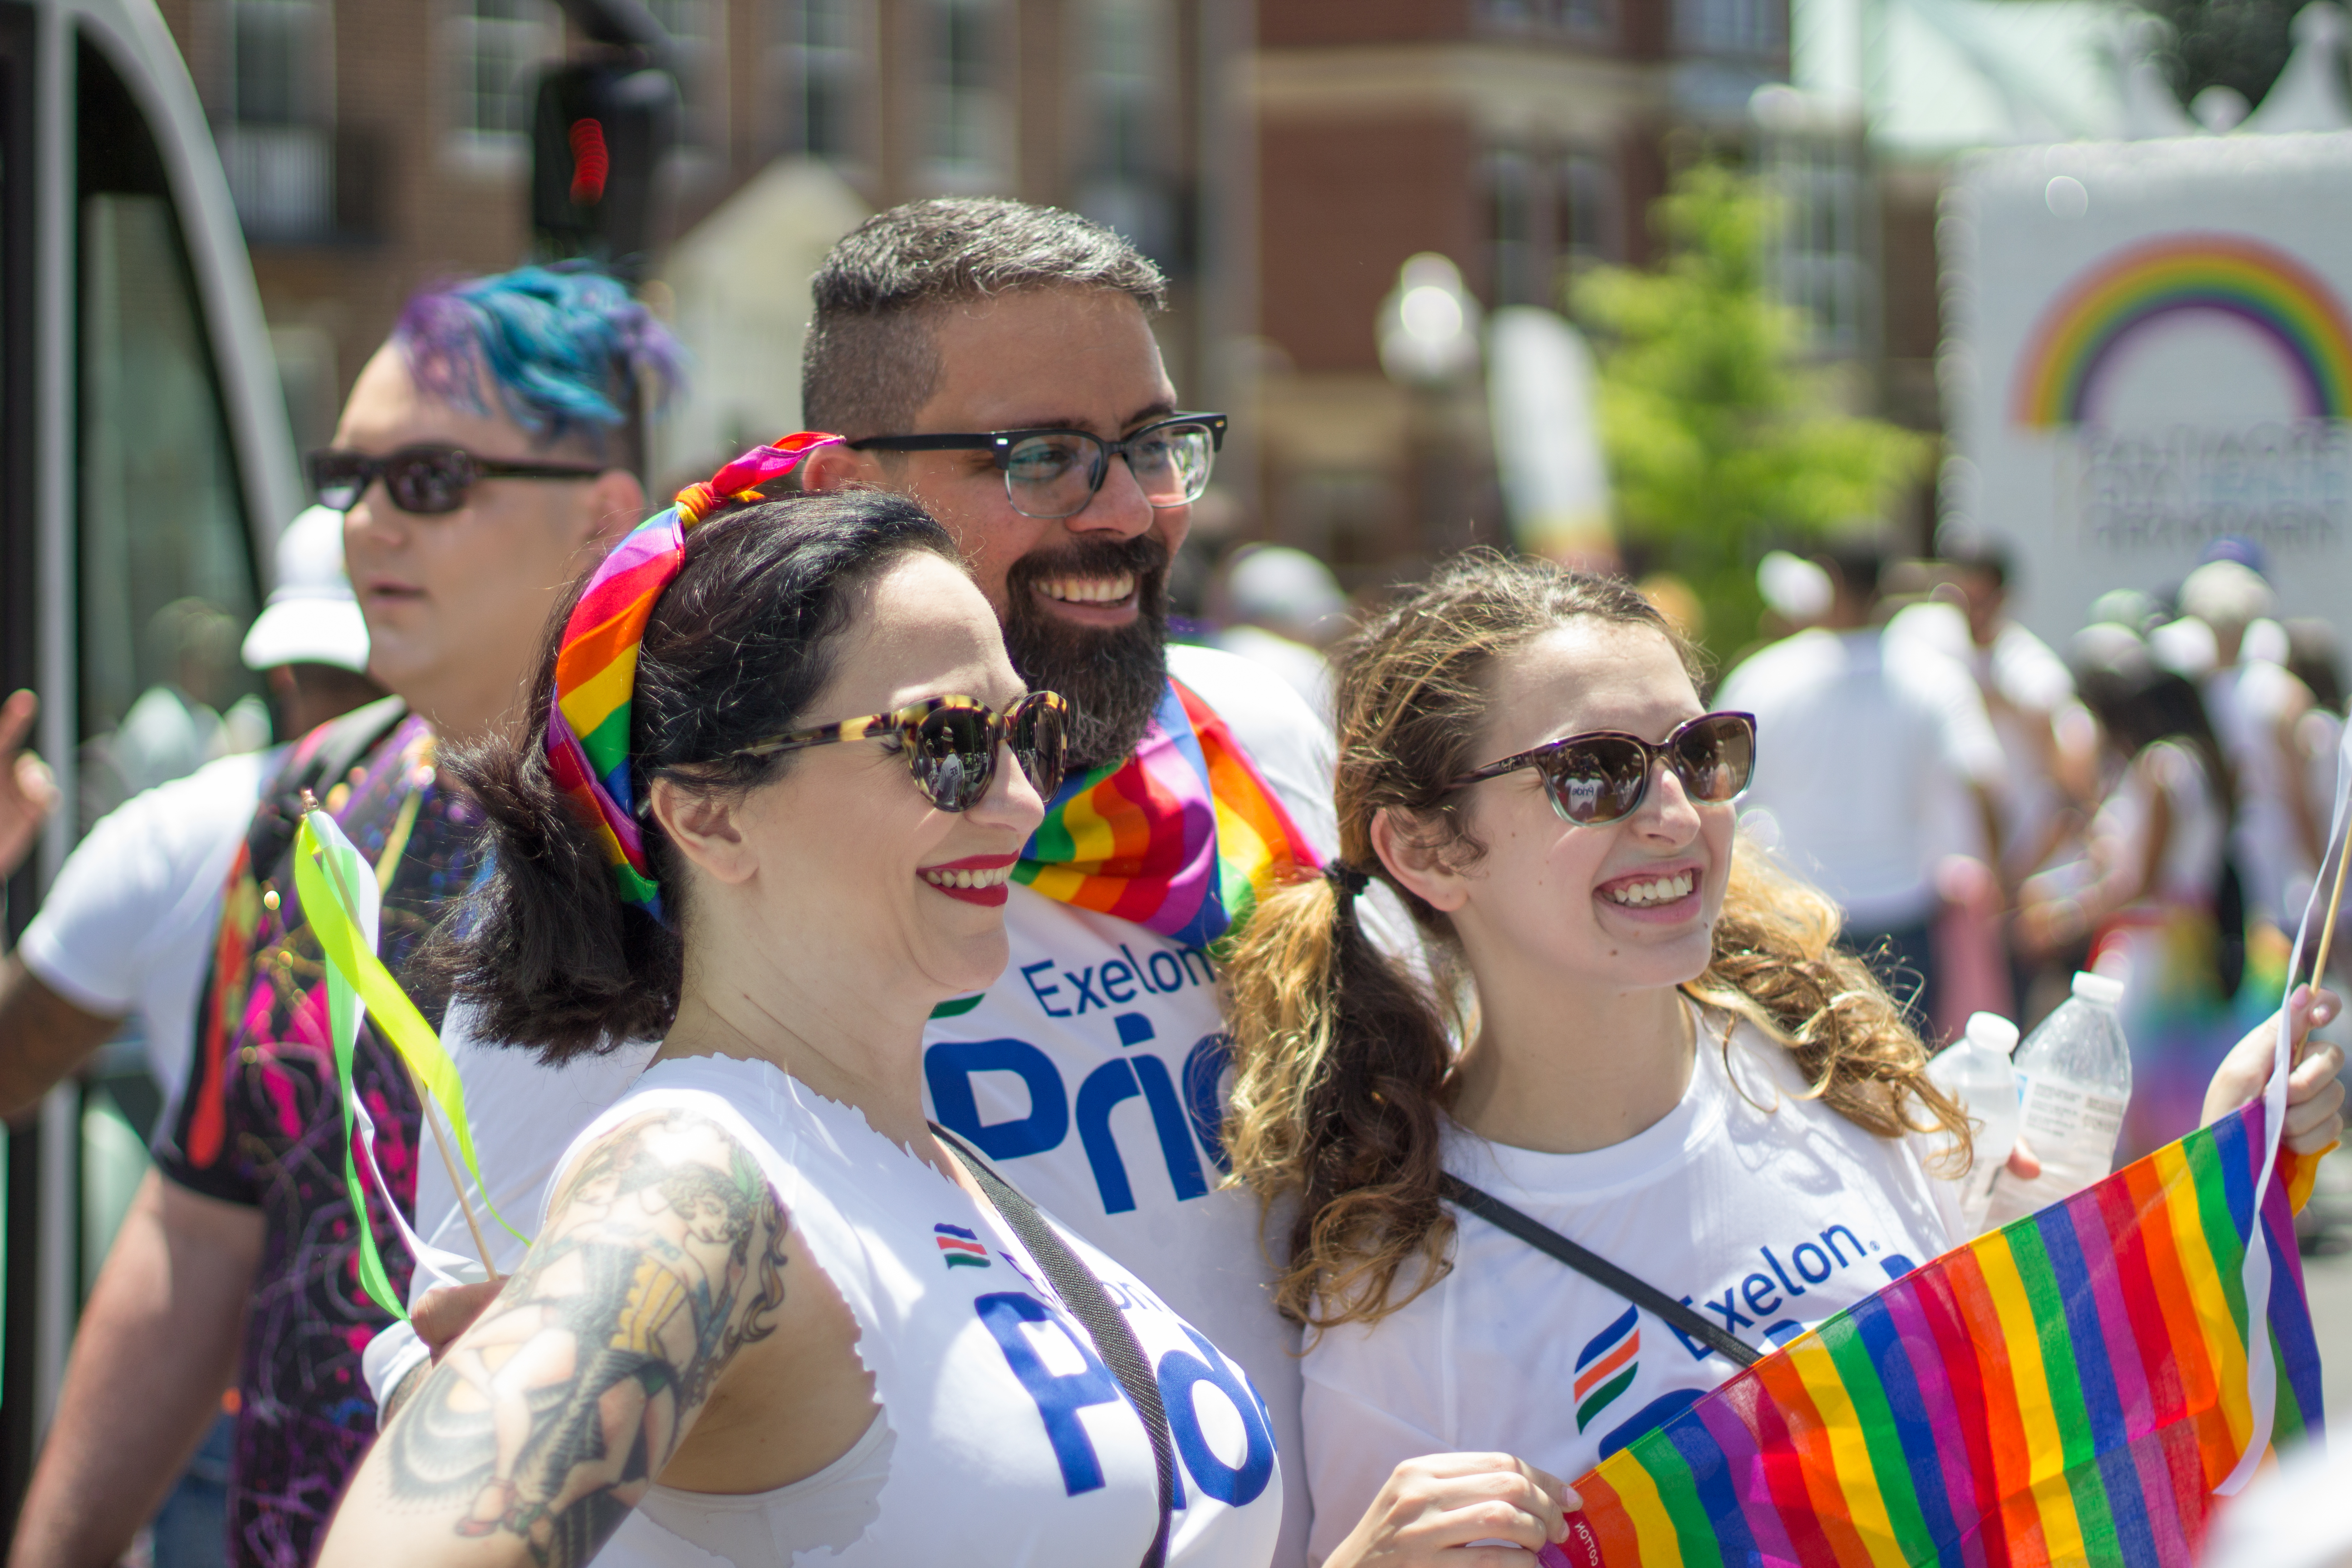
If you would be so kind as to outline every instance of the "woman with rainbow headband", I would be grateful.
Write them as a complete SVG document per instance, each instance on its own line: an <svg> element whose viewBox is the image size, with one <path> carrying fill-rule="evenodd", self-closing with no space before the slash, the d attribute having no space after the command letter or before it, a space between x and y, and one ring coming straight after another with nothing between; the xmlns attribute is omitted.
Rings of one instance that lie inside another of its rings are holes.
<svg viewBox="0 0 2352 1568"><path fill-rule="evenodd" d="M803 434L746 455L623 541L554 623L523 740L487 744L457 764L486 814L495 867L467 921L443 933L442 963L492 1037L560 1061L639 1037L664 1041L643 1077L571 1145L525 1260L390 1423L343 1500L322 1563L782 1563L826 1548L841 1564L921 1562L948 1547L961 1563L1264 1563L1278 1529L1280 1489L1261 1483L1239 1504L1179 1484L1160 1389L1242 1388L1240 1371L1124 1269L1045 1218L922 1111L920 1035L936 1005L993 981L1006 962L1005 880L1064 773L1066 705L1014 674L994 617L939 525L910 500L866 489L765 500L757 490L837 437ZM1273 1469L1270 1444L1221 1461Z"/></svg>
<svg viewBox="0 0 2352 1568"><path fill-rule="evenodd" d="M1968 1139L1965 1117L1926 1077L1927 1053L1862 961L1838 949L1836 908L1735 837L1733 809L1759 742L1748 715L1705 710L1692 650L1632 587L1544 565L1474 553L1403 595L1340 652L1337 673L1339 860L1264 901L1227 966L1238 1075L1226 1129L1236 1173L1286 1215L1281 1307L1308 1326L1304 1457L1315 1508L1310 1559L1329 1564L1506 1564L1561 1538L1573 1478L1738 1371L1735 1359L1799 1334L1962 1239L1949 1162L1927 1140ZM2313 1041L2290 1079L2287 1143L2315 1152L2340 1131L2339 1051ZM1397 891L1429 941L1436 985L1387 959L1358 929L1354 899L1375 879ZM1488 1220L1496 1198L1664 1294L1647 1311ZM2233 1051L2208 1091L2209 1119L2258 1096L2273 1061L2275 1019ZM2335 996L2296 993L2296 1036L2336 1015Z"/></svg>

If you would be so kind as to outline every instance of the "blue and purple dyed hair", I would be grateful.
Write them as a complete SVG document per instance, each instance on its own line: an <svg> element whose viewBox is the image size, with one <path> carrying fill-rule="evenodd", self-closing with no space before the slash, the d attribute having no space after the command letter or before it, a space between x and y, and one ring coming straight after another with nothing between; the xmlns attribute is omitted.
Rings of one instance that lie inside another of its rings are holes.
<svg viewBox="0 0 2352 1568"><path fill-rule="evenodd" d="M407 301L392 333L419 389L452 404L486 413L479 380L486 370L507 413L541 445L584 435L602 450L607 435L630 433L632 388L641 389L647 411L659 408L681 383L683 351L670 332L614 279L583 266L539 266L424 289Z"/></svg>

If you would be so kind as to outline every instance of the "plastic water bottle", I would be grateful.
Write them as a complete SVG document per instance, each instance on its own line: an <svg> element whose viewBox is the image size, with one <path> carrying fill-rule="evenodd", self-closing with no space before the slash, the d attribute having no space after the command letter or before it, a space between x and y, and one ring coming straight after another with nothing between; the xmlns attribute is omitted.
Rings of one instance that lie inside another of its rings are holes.
<svg viewBox="0 0 2352 1568"><path fill-rule="evenodd" d="M1989 1218L1996 1226L2058 1202L2108 1174L2132 1088L2131 1058L2116 1010L2124 991L2121 981L2080 972L2074 977L2072 995L2020 1046L2014 1060L2021 1090L2021 1134L2042 1163L2042 1176L2029 1183L2003 1173L1995 1184Z"/></svg>
<svg viewBox="0 0 2352 1568"><path fill-rule="evenodd" d="M1946 1047L1928 1064L1928 1077L1958 1103L1977 1126L1973 1139L1974 1160L1961 1184L1959 1204L1969 1236L1981 1231L1994 1184L2017 1138L2021 1121L2019 1089L2011 1058L2020 1036L2015 1024L1995 1013L1979 1012L1969 1017L1962 1039Z"/></svg>

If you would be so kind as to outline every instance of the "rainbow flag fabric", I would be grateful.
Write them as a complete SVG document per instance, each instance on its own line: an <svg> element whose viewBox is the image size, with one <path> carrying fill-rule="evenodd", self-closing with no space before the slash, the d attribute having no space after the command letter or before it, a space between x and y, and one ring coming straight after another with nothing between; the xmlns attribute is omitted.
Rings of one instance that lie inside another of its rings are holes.
<svg viewBox="0 0 2352 1568"><path fill-rule="evenodd" d="M1013 872L1013 879L1058 901L1132 921L1182 943L1205 947L1244 921L1264 890L1320 867L1320 860L1225 723L1196 695L1174 680L1133 756L1064 782Z"/></svg>
<svg viewBox="0 0 2352 1568"><path fill-rule="evenodd" d="M2214 1500L2251 1449L2321 1429L2321 1374L2291 1217L2308 1194L2317 1162L2277 1147L2275 1178L2265 1181L2267 1106L2260 1100L2059 1204L1947 1253L1774 1353L1608 1458L1576 1484L1584 1504L1565 1543L1541 1554L1548 1568L1660 1568L1666 1564L1890 1568L1898 1565L2190 1564ZM2268 1251L2267 1311L2249 1312L2244 1268L2250 1247ZM2265 1422L2247 1356L2251 1339L2275 1373L2275 1410Z"/></svg>
<svg viewBox="0 0 2352 1568"><path fill-rule="evenodd" d="M635 674L643 636L660 595L683 568L686 532L726 500L760 500L760 486L789 475L812 450L841 442L836 435L804 430L745 452L712 477L678 491L673 505L646 520L621 541L598 566L570 615L558 656L545 739L552 774L581 819L593 826L625 900L659 917L661 905L636 824L629 752Z"/></svg>

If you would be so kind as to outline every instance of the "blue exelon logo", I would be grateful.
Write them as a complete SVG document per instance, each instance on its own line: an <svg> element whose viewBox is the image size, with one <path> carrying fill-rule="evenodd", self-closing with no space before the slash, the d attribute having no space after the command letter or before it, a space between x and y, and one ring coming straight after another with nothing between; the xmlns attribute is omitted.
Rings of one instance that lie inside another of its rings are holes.
<svg viewBox="0 0 2352 1568"><path fill-rule="evenodd" d="M1106 1214L1131 1212L1137 1205L1124 1157L1109 1123L1113 1108L1138 1096L1145 1101L1173 1190L1180 1202L1205 1195L1212 1187L1200 1156L1202 1152L1221 1172L1229 1168L1222 1144L1220 1081L1230 1054L1224 1036L1212 1033L1193 1043L1178 1066L1140 1047L1156 1040L1155 1026L1142 1012L1125 1012L1112 1017L1124 1054L1097 1065L1070 1095L1057 1063L1034 1044L1016 1038L937 1042L925 1050L925 1077L937 1120L993 1160L1009 1160L1054 1150L1067 1139L1074 1118ZM970 1076L991 1071L1013 1073L1024 1082L1030 1103L1026 1116L983 1124Z"/></svg>

